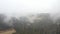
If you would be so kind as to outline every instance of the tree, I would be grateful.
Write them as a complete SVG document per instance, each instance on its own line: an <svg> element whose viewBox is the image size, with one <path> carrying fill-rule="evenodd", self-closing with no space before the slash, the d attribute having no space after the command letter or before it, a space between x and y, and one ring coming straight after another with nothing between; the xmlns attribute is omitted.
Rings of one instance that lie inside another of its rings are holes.
<svg viewBox="0 0 60 34"><path fill-rule="evenodd" d="M7 18L6 17L4 14L0 14L0 30L3 30L11 28L9 27L11 26L7 25L8 24L3 21Z"/></svg>
<svg viewBox="0 0 60 34"><path fill-rule="evenodd" d="M56 34L60 34L60 18L57 18L56 22L57 26Z"/></svg>
<svg viewBox="0 0 60 34"><path fill-rule="evenodd" d="M28 27L29 21L27 17L21 17L18 19L13 17L11 20L12 20L14 28L16 31L16 33L22 34L26 34L27 33L27 29Z"/></svg>
<svg viewBox="0 0 60 34"><path fill-rule="evenodd" d="M53 25L53 20L51 19L50 15L47 13L38 14L36 19L34 20L34 23L32 24L33 25L34 32L41 32L39 34L48 34L48 33L53 33L48 31L53 30L49 28L52 28L50 26ZM50 29L50 30L49 29Z"/></svg>

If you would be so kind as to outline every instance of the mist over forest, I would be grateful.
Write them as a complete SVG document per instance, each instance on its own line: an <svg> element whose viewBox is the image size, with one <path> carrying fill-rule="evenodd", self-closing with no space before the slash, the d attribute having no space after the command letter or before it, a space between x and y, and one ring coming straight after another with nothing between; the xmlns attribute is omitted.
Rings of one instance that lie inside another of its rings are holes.
<svg viewBox="0 0 60 34"><path fill-rule="evenodd" d="M8 17L4 14L0 14L0 30L4 30L11 29L12 28L16 30L16 34L18 33L21 34L38 34L36 33L41 34L57 34L58 33L59 34L60 32L59 33L60 29L59 31L60 27L60 18L59 17L55 20L53 19L49 13L38 13L40 14L37 14L33 15L35 14L24 16L17 17L11 16L8 20Z"/></svg>
<svg viewBox="0 0 60 34"><path fill-rule="evenodd" d="M60 34L60 1L58 0L0 0L0 31L5 30L12 29L12 28L17 32L11 34Z"/></svg>

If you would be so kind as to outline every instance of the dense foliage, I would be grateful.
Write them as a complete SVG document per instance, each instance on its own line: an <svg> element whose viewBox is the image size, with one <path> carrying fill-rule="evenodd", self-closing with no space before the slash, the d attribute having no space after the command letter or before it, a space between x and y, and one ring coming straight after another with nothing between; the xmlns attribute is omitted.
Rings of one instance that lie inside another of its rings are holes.
<svg viewBox="0 0 60 34"><path fill-rule="evenodd" d="M6 16L5 15L0 14L0 31L1 29L14 28L16 30L16 33L13 34L60 34L60 18L56 19L56 21L53 20L52 17L50 16L50 14L47 13L42 13L34 16L30 16L30 17L29 16L27 17L27 16L23 16L18 18L15 17L11 17L11 19L8 21L9 23L11 22L12 25L10 26L7 23L4 22L5 19L6 19ZM11 21L9 22L9 21Z"/></svg>

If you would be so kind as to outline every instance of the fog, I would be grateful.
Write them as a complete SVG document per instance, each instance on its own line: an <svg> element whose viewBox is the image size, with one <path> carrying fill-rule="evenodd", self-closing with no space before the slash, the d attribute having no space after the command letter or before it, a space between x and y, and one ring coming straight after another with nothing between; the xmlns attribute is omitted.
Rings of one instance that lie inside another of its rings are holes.
<svg viewBox="0 0 60 34"><path fill-rule="evenodd" d="M17 32L11 33L14 34L60 34L60 1L58 0L0 0L0 31L1 31L4 30L2 31L8 30L9 32L9 29L13 29ZM2 32L0 32L0 33L1 33ZM4 32L4 34L5 34L5 33Z"/></svg>
<svg viewBox="0 0 60 34"><path fill-rule="evenodd" d="M58 9L57 6L58 6L57 3L58 0L0 0L0 13L7 14L5 15L12 16L19 16L31 14L44 13L49 13L53 14L56 13L57 9Z"/></svg>

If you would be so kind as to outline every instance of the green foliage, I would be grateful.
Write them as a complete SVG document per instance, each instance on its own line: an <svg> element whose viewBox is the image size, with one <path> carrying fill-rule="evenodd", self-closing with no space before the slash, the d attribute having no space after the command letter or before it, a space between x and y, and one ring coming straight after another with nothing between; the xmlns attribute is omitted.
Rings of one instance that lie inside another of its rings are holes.
<svg viewBox="0 0 60 34"><path fill-rule="evenodd" d="M40 14L35 17L37 17L34 21L33 19L34 23L30 23L29 19L26 17L21 17L20 20L16 19L16 21L14 18L13 22L15 23L13 23L15 27L14 28L16 31L16 33L25 34L56 34L57 28L57 24L54 23L49 14L44 13ZM29 24L31 25L26 25ZM39 19L40 18L42 19ZM14 20L15 20L15 21L14 22Z"/></svg>

